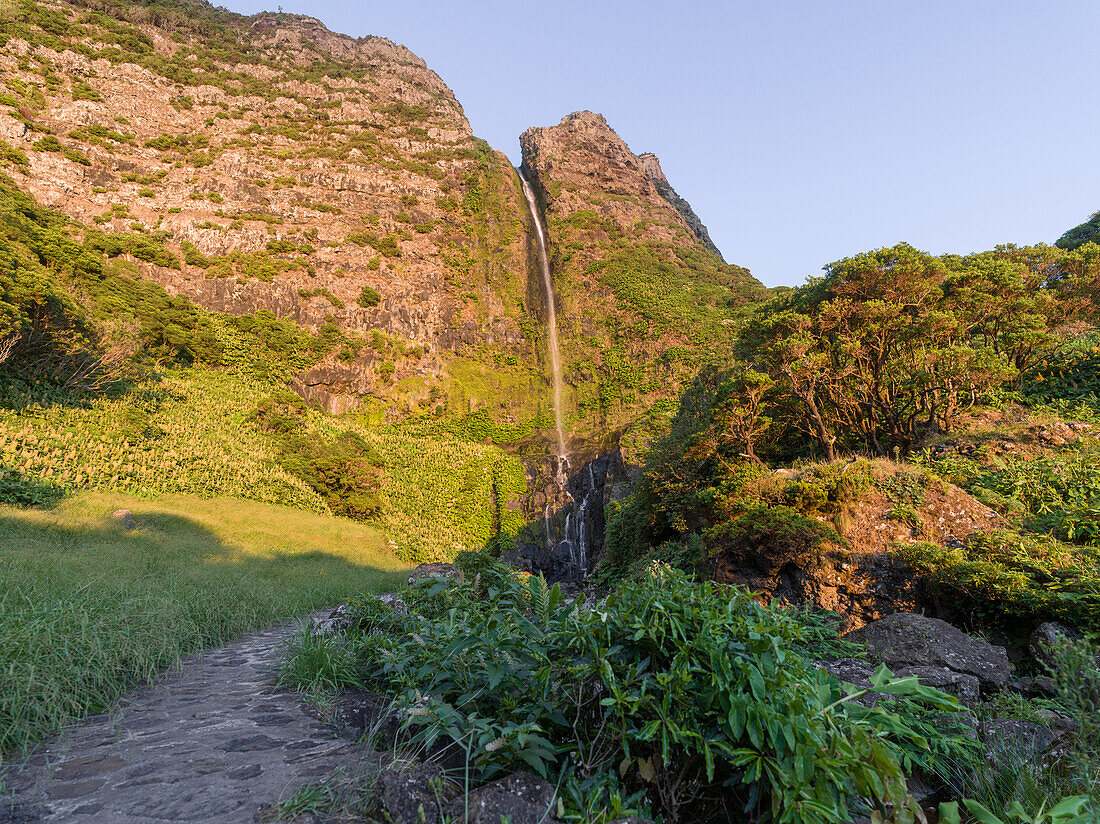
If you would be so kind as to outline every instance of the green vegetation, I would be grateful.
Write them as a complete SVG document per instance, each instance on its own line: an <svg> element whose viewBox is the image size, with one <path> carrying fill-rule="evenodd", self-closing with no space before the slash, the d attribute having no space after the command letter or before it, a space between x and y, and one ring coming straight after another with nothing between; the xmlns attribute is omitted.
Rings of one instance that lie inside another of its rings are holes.
<svg viewBox="0 0 1100 824"><path fill-rule="evenodd" d="M357 299L358 305L364 308L370 308L378 305L381 300L381 295L373 288L369 286L364 286L361 291Z"/></svg>
<svg viewBox="0 0 1100 824"><path fill-rule="evenodd" d="M1074 250L1088 243L1100 243L1100 212L1096 212L1085 222L1065 232L1055 245L1063 249Z"/></svg>
<svg viewBox="0 0 1100 824"><path fill-rule="evenodd" d="M829 461L841 447L869 450L884 456L896 448L906 453L928 432L951 432L961 415L992 389L1027 378L1060 343L1053 329L1081 310L1080 297L1100 268L1080 272L1072 269L1077 263L1049 248L1021 249L1006 246L990 253L935 258L903 244L831 264L825 277L775 299L760 310L739 337L740 353L750 366L776 382L766 414L779 424L774 431L758 426L751 437L810 437ZM1066 269L1066 277L1051 281L1049 268L1055 264Z"/></svg>
<svg viewBox="0 0 1100 824"><path fill-rule="evenodd" d="M833 628L794 611L762 607L744 593L690 582L674 571L657 567L597 605L564 601L558 588L465 555L466 582L427 581L405 595L413 612L403 616L368 598L360 607L359 627L344 646L322 654L305 638L288 660L284 681L303 689L361 683L397 695L410 726L424 743L453 740L468 753L475 778L484 779L523 767L560 786L568 821L596 822L633 812L662 815L664 821L742 821L747 813L755 819L794 822L843 822L862 805L894 807L898 821L913 821L903 776L917 764L968 764L973 749L953 717L956 701L907 679L893 681L884 667L874 677L880 701L869 707L811 662L838 644Z"/></svg>
<svg viewBox="0 0 1100 824"><path fill-rule="evenodd" d="M196 368L161 373L158 380L137 384L120 393L66 405L64 392L28 397L19 389L6 396L6 405L21 399L20 407L0 409L0 443L5 465L20 476L1 484L25 497L98 489L148 496L170 493L239 497L326 513L334 509L369 517L392 538L399 556L413 561L446 560L461 550L479 548L495 540L508 541L522 527L522 517L508 508L508 502L526 488L521 464L499 450L445 436L419 437L376 430L352 420L334 419L314 409L294 407L301 436L317 444L291 460L277 434L246 424L275 386L266 379ZM350 470L370 483L364 490L340 485ZM360 494L378 502L367 505L355 503Z"/></svg>
<svg viewBox="0 0 1100 824"><path fill-rule="evenodd" d="M0 368L0 448L3 458L0 492L6 502L37 504L89 488L151 497L167 493L238 497L325 513L336 511L371 520L386 530L403 558L436 561L516 535L522 520L508 503L526 487L520 462L493 448L463 442L442 433L426 438L377 430L353 420L339 423L316 410L295 406L299 422L289 447L284 433L269 431L254 416L257 404L291 376L338 348L357 352L362 343L348 339L331 323L312 334L265 311L239 317L211 314L141 278L127 262L110 259L126 252L139 256L141 240L157 250L155 237L141 234L120 235L80 229L16 190L8 180L0 223L0 337L9 347Z"/></svg>
<svg viewBox="0 0 1100 824"><path fill-rule="evenodd" d="M76 717L106 708L125 689L176 663L183 655L228 641L241 634L325 607L364 590L376 592L393 587L402 565L388 552L383 535L371 527L285 508L238 500L169 496L144 500L114 494L82 493L45 512L0 507L0 668L4 673L4 690L0 691L0 754L16 751ZM129 532L107 515L120 507L133 511L137 528Z"/></svg>

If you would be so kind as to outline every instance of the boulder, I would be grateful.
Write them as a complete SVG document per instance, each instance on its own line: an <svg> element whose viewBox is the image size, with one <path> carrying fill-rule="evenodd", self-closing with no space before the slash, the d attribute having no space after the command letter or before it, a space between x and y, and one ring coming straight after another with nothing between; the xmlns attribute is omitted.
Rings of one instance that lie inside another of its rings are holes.
<svg viewBox="0 0 1100 824"><path fill-rule="evenodd" d="M131 511L127 509L119 509L111 513L111 519L124 530L131 530L136 528L136 521L135 517Z"/></svg>
<svg viewBox="0 0 1100 824"><path fill-rule="evenodd" d="M843 683L851 684L861 689L867 689L871 688L870 678L875 668L866 662L856 658L842 658L819 663L820 666Z"/></svg>
<svg viewBox="0 0 1100 824"><path fill-rule="evenodd" d="M372 736L380 748L392 747L401 740L402 715L394 706L391 700L375 693L360 690L348 689L338 695L335 700L332 712L332 721L338 733L347 738L358 739L366 735Z"/></svg>
<svg viewBox="0 0 1100 824"><path fill-rule="evenodd" d="M899 667L891 669L897 677L917 677L922 684L956 695L963 703L973 703L979 700L980 691L978 679L974 676L957 672L941 667ZM870 678L876 667L862 660L851 658L843 658L821 663L820 666L839 680L861 689L873 689ZM859 703L870 706L878 699L872 694L855 700Z"/></svg>
<svg viewBox="0 0 1100 824"><path fill-rule="evenodd" d="M411 586L424 579L437 578L462 581L463 577L461 570L453 564L438 562L422 563L414 568L408 578L407 583Z"/></svg>
<svg viewBox="0 0 1100 824"><path fill-rule="evenodd" d="M520 771L471 791L467 797L459 796L453 799L447 807L447 820L462 824L498 824L502 821L507 821L511 824L556 824L552 814L556 809L556 794L553 786L545 780L525 771Z"/></svg>
<svg viewBox="0 0 1100 824"><path fill-rule="evenodd" d="M1079 632L1058 622L1043 622L1029 635L1029 653L1041 664L1049 667L1054 663L1051 654L1052 648L1060 642L1081 640L1082 636Z"/></svg>
<svg viewBox="0 0 1100 824"><path fill-rule="evenodd" d="M328 635L345 632L353 627L355 623L354 611L345 603L334 608L325 618L311 618L310 633L317 635Z"/></svg>
<svg viewBox="0 0 1100 824"><path fill-rule="evenodd" d="M974 675L956 671L945 667L899 667L894 674L900 677L917 677L922 685L928 686L956 696L962 703L971 704L979 702L981 691L981 683L979 678Z"/></svg>
<svg viewBox="0 0 1100 824"><path fill-rule="evenodd" d="M407 605L403 600L393 593L385 593L377 597L379 601L393 609L396 614L403 615L408 613Z"/></svg>
<svg viewBox="0 0 1100 824"><path fill-rule="evenodd" d="M867 644L871 661L884 663L895 673L923 674L927 678L936 677L944 683L955 681L959 688L969 690L969 682L946 673L933 676L932 670L944 670L975 677L982 692L1000 689L1007 684L1014 668L1010 662L1004 648L967 635L944 621L909 613L896 613L873 622L844 636L847 640Z"/></svg>
<svg viewBox="0 0 1100 824"><path fill-rule="evenodd" d="M1057 684L1050 678L1040 676L1036 677L1026 676L1012 679L1008 685L1009 689L1026 697L1041 698L1057 697L1058 693Z"/></svg>
<svg viewBox="0 0 1100 824"><path fill-rule="evenodd" d="M440 766L420 763L403 769L395 768L386 769L379 772L376 788L375 802L383 819L394 824L437 824L441 823L440 802L446 803L455 795L455 787L444 776Z"/></svg>
<svg viewBox="0 0 1100 824"><path fill-rule="evenodd" d="M1030 760L1042 755L1050 750L1061 734L1041 724L1017 719L998 718L982 724L981 731L987 754L986 761L991 762L1001 757L1022 755Z"/></svg>

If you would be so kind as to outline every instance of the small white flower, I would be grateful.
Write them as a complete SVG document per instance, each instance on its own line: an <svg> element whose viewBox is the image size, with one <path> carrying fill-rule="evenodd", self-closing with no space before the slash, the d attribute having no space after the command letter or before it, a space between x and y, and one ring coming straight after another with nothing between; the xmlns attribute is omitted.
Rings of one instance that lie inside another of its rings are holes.
<svg viewBox="0 0 1100 824"><path fill-rule="evenodd" d="M506 742L504 738L498 738L485 746L486 752L494 752L502 748Z"/></svg>

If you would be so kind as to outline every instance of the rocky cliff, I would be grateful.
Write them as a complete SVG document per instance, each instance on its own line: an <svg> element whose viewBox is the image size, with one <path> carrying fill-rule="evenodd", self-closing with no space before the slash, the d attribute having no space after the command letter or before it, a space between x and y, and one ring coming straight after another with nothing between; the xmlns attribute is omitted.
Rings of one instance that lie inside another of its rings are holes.
<svg viewBox="0 0 1100 824"><path fill-rule="evenodd" d="M430 429L460 420L463 434L534 445L550 425L550 390L544 338L546 296L534 264L532 226L515 170L504 155L474 137L461 107L446 84L407 48L380 37L353 38L329 32L316 18L278 13L244 17L192 0L161 4L51 0L8 8L0 36L0 166L39 200L104 233L102 243L120 246L129 270L213 310L236 314L266 310L315 330L335 324L354 342L292 382L301 394L337 412L365 405L380 420L417 420ZM739 305L759 288L743 269L722 264L689 207L677 198L653 162L635 156L599 115L579 113L548 129L531 129L522 138L525 168L540 194L546 215L568 370L567 416L575 449L589 455L653 401L672 396L681 375L724 344Z"/></svg>
<svg viewBox="0 0 1100 824"><path fill-rule="evenodd" d="M282 13L240 17L195 2L173 9L122 4L103 15L95 5L52 3L19 7L0 52L0 137L27 161L10 167L16 181L42 201L109 233L142 234L166 253L133 260L143 275L214 310L236 313L266 309L317 330L326 323L369 335L357 357L320 366L298 383L331 407L345 408L370 395L399 415L435 408L460 414L485 404L501 384L539 394L537 340L523 307L527 286L526 218L514 171L505 157L475 138L451 89L412 52L381 37L352 38L332 33L315 19Z"/></svg>
<svg viewBox="0 0 1100 824"><path fill-rule="evenodd" d="M663 198L676 209L695 237L704 247L725 262L718 247L713 242L706 227L687 201L680 196L668 181L661 167L659 158L654 153L645 153L637 157L642 163L647 175Z"/></svg>
<svg viewBox="0 0 1100 824"><path fill-rule="evenodd" d="M626 423L637 408L675 391L682 377L727 347L741 307L756 298L763 289L743 268L724 264L687 202L669 200L672 191L653 156L636 156L600 114L577 111L553 127L527 129L521 137L523 174L534 184L546 213L566 370L575 410L590 422L607 430ZM694 227L680 210L694 219Z"/></svg>

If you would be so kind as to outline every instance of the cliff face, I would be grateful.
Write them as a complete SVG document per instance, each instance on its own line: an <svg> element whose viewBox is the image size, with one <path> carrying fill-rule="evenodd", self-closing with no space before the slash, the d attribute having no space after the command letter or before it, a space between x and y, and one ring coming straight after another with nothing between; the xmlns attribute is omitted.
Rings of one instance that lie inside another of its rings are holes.
<svg viewBox="0 0 1100 824"><path fill-rule="evenodd" d="M240 17L197 3L175 11L124 4L103 15L90 4L47 3L17 9L0 50L0 138L28 160L7 170L21 187L68 215L112 233L140 233L162 246L173 259L133 260L143 275L214 310L237 313L266 309L315 329L328 322L370 336L355 359L323 366L300 381L319 399L341 409L356 404L355 395L373 395L394 415L440 407L457 414L482 406L501 386L523 387L527 397L541 393L537 340L522 308L527 289L526 214L514 171L505 157L475 138L452 91L410 50L379 37L353 38L332 33L315 19L287 14Z"/></svg>
<svg viewBox="0 0 1100 824"><path fill-rule="evenodd" d="M353 38L329 32L316 18L285 14L235 15L196 0L149 6L120 0L104 11L100 0L49 0L0 10L0 167L38 199L104 234L103 242L127 250L122 258L131 271L216 311L238 314L266 310L315 330L335 323L356 342L294 380L297 391L337 412L365 405L386 420L462 421L465 432L500 441L532 440L550 428L550 385L545 336L545 296L537 270L531 222L517 175L505 156L475 137L452 91L418 56L382 37ZM681 377L728 344L730 323L759 284L707 248L705 230L660 174L654 158L636 157L600 116L582 111L549 128L528 130L521 139L525 167L545 208L568 382L566 415L576 449L591 452L655 401L673 396Z"/></svg>
<svg viewBox="0 0 1100 824"><path fill-rule="evenodd" d="M702 362L726 350L739 308L763 289L743 268L724 264L691 207L676 196L652 155L636 156L599 114L577 111L552 127L528 129L521 137L522 170L538 192L546 213L567 379L575 408L606 429L622 425L636 410L676 391L682 378L695 371Z"/></svg>
<svg viewBox="0 0 1100 824"><path fill-rule="evenodd" d="M695 237L707 250L711 252L724 262L720 251L713 242L706 227L694 211L689 203L678 194L668 181L661 167L659 158L654 153L645 153L638 156L647 175L663 198L676 209Z"/></svg>

